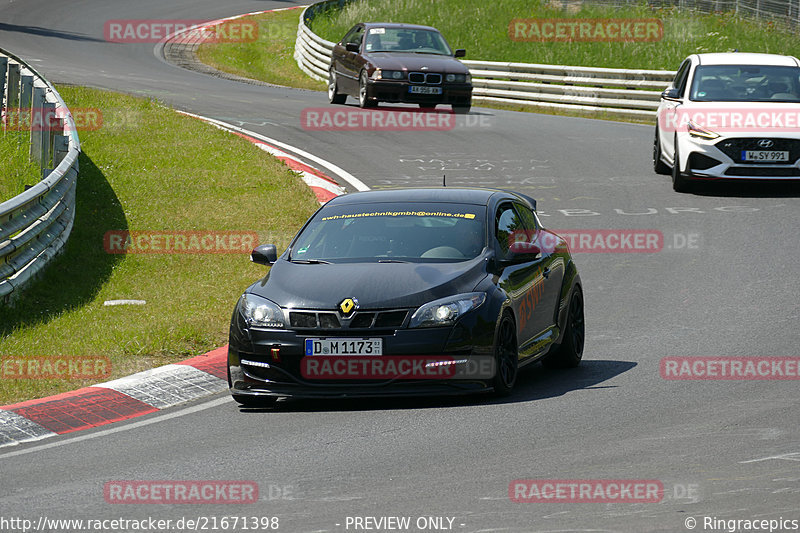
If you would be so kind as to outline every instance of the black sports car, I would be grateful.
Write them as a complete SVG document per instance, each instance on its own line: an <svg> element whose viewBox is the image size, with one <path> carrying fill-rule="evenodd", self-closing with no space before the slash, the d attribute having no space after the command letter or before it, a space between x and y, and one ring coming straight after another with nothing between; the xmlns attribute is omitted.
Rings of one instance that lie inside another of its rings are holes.
<svg viewBox="0 0 800 533"><path fill-rule="evenodd" d="M472 85L469 70L456 58L465 56L465 49L452 50L442 35L433 27L393 23L361 23L355 25L332 50L328 89L329 102L336 104L344 104L348 95L357 97L361 108L376 106L379 102L392 102L415 103L424 108L431 108L439 104L450 104L454 112L463 113L469 112L471 105Z"/></svg>
<svg viewBox="0 0 800 533"><path fill-rule="evenodd" d="M534 200L520 193L485 189L434 188L368 191L344 195L329 201L312 216L279 258L274 244L258 246L250 255L253 262L273 266L265 277L248 288L236 304L231 323L228 362L228 380L234 400L246 406L268 405L281 397L334 397L470 393L479 392L511 393L520 366L540 360L549 365L574 366L580 363L584 347L584 318L581 279L564 240L541 227Z"/></svg>

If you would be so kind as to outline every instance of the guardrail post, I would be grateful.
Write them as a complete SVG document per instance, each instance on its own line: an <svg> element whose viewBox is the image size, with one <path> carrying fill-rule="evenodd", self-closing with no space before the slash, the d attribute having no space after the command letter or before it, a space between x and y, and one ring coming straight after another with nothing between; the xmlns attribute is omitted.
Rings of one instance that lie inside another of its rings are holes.
<svg viewBox="0 0 800 533"><path fill-rule="evenodd" d="M58 124L58 120L55 117L55 104L46 102L42 106L42 125L41 144L40 148L41 152L40 167L43 169L49 167L51 158L51 137L54 133L54 126ZM43 177L47 175L43 173Z"/></svg>
<svg viewBox="0 0 800 533"><path fill-rule="evenodd" d="M7 88L6 107L9 111L19 107L20 87L20 65L17 63L9 62L7 69Z"/></svg>
<svg viewBox="0 0 800 533"><path fill-rule="evenodd" d="M8 57L0 55L0 108L4 108L4 100L5 88L6 74L8 62Z"/></svg>
<svg viewBox="0 0 800 533"><path fill-rule="evenodd" d="M20 108L25 108L30 109L32 101L33 77L32 75L22 75L21 78L20 104Z"/></svg>
<svg viewBox="0 0 800 533"><path fill-rule="evenodd" d="M40 87L33 87L31 125L31 133L30 158L40 164L40 168L43 166L41 158L41 151L43 122L42 109L45 99L45 89Z"/></svg>
<svg viewBox="0 0 800 533"><path fill-rule="evenodd" d="M68 153L69 145L69 136L58 134L54 136L53 143L53 168L57 167Z"/></svg>

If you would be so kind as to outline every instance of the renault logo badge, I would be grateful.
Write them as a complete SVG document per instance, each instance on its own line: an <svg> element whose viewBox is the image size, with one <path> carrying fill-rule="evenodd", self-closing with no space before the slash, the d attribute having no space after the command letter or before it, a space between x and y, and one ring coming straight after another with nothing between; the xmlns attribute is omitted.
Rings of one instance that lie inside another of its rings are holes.
<svg viewBox="0 0 800 533"><path fill-rule="evenodd" d="M346 298L339 304L339 308L343 315L347 316L351 314L355 310L358 308L358 301L354 298Z"/></svg>

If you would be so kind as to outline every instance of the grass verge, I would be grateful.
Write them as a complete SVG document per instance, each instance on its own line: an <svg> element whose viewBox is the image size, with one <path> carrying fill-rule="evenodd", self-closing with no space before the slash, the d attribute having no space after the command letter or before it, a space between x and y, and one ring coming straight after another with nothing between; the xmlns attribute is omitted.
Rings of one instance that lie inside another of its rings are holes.
<svg viewBox="0 0 800 533"><path fill-rule="evenodd" d="M739 51L800 55L800 44L795 35L770 21L737 17L733 12L706 14L673 8L652 9L646 6L612 7L582 4L579 9L570 9L575 2L515 0L488 2L481 0L372 0L349 3L343 10L333 9L312 20L311 29L326 40L337 41L357 22L370 21L401 22L430 25L438 28L454 48L467 48L467 59L638 69L675 70L684 58L692 53ZM631 19L652 18L661 19L663 26L663 39L653 42L522 42L512 40L509 35L509 24L512 19L587 19L600 18Z"/></svg>
<svg viewBox="0 0 800 533"><path fill-rule="evenodd" d="M74 87L58 87L69 107L99 109L103 119L100 130L79 132L82 144L75 223L65 250L35 283L28 287L13 306L0 307L0 359L35 357L84 356L109 356L113 378L203 353L226 343L229 320L238 296L246 286L266 273L264 268L250 263L246 254L108 254L104 247L104 234L111 230L163 232L172 230L235 231L258 232L260 241L284 245L318 205L313 193L292 171L245 140L144 99L104 91ZM101 380L5 379L0 379L0 405L75 389ZM105 300L138 299L148 302L140 306L103 306Z"/></svg>
<svg viewBox="0 0 800 533"><path fill-rule="evenodd" d="M30 146L29 132L6 131L8 132L0 132L0 166L3 170L3 174L0 178L0 203L10 199L24 191L26 185L33 185L41 180L41 173L37 164L31 161L29 156Z"/></svg>
<svg viewBox="0 0 800 533"><path fill-rule="evenodd" d="M325 83L313 79L300 70L294 58L294 46L301 9L290 9L242 18L236 21L252 21L258 24L257 40L252 42L205 43L200 46L197 53L198 59L218 70L279 85L322 91L326 88Z"/></svg>

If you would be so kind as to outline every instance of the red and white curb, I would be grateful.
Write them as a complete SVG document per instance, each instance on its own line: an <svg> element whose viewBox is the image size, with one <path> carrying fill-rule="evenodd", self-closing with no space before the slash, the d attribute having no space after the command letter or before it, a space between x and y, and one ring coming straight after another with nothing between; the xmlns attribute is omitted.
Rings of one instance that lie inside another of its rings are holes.
<svg viewBox="0 0 800 533"><path fill-rule="evenodd" d="M54 436L97 427L141 416L227 390L226 368L227 360L227 345L205 354L122 378L46 398L27 401L0 407L0 447L35 441Z"/></svg>

